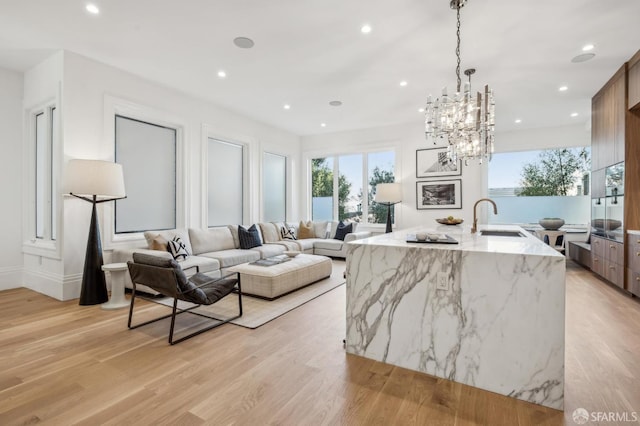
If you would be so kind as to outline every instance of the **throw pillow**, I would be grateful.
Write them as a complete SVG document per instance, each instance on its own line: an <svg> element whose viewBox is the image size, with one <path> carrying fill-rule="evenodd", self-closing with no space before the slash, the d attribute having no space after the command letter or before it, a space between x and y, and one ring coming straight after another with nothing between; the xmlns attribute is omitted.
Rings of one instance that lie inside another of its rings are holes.
<svg viewBox="0 0 640 426"><path fill-rule="evenodd" d="M324 239L328 238L328 228L329 222L327 221L323 221L319 222L312 222L312 225L314 229L314 233L316 238L320 238Z"/></svg>
<svg viewBox="0 0 640 426"><path fill-rule="evenodd" d="M166 251L168 251L168 240L161 235L159 234L151 241L150 248L151 250Z"/></svg>
<svg viewBox="0 0 640 426"><path fill-rule="evenodd" d="M260 234L254 223L250 228L247 229L240 225L238 227L238 235L241 249L248 249L260 246L262 246L262 243L260 239Z"/></svg>
<svg viewBox="0 0 640 426"><path fill-rule="evenodd" d="M295 232L295 228L285 225L281 227L281 239L284 240L296 240Z"/></svg>
<svg viewBox="0 0 640 426"><path fill-rule="evenodd" d="M311 222L306 223L302 221L300 221L298 235L298 239L305 239L314 238L316 237L313 226Z"/></svg>
<svg viewBox="0 0 640 426"><path fill-rule="evenodd" d="M179 237L174 237L168 244L169 252L171 253L175 260L183 260L187 258L190 254L187 250L186 246Z"/></svg>
<svg viewBox="0 0 640 426"><path fill-rule="evenodd" d="M340 221L340 223L338 224L334 238L335 239L339 240L344 241L346 235L350 233L352 233L352 225L350 222L348 225Z"/></svg>

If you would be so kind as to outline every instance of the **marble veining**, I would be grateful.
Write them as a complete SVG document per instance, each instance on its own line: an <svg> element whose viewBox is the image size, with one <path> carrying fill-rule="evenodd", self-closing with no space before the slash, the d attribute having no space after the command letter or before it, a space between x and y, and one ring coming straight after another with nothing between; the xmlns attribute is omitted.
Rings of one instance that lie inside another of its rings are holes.
<svg viewBox="0 0 640 426"><path fill-rule="evenodd" d="M521 240L515 253L504 253L509 244L497 242L503 248L499 251L486 242L477 242L478 237L461 238L461 245L404 244L408 231L376 237L354 244L349 243L347 262L347 348L348 352L558 409L563 408L564 359L564 257L535 239L522 238L532 247L523 250ZM438 278L448 283L446 290L437 288Z"/></svg>

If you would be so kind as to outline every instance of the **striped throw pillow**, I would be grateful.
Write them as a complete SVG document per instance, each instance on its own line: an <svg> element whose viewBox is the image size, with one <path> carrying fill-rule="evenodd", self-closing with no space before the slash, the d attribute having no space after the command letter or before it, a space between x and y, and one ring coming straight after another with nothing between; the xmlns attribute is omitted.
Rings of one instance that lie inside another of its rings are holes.
<svg viewBox="0 0 640 426"><path fill-rule="evenodd" d="M187 258L190 254L188 251L186 246L179 237L175 237L170 241L168 243L168 247L169 251L172 255L175 260L183 260Z"/></svg>

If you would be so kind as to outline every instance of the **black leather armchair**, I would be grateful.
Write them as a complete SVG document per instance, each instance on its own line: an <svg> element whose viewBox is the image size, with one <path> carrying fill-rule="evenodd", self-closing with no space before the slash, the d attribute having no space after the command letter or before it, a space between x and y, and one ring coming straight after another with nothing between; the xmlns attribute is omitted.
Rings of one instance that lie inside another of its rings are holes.
<svg viewBox="0 0 640 426"><path fill-rule="evenodd" d="M127 262L133 286L128 322L128 328L133 329L170 317L171 323L168 341L172 345L238 318L242 315L242 296L240 278L239 274L234 274L228 277L215 279L199 272L188 279L179 264L174 259L167 259L140 253L133 253L133 262ZM167 297L173 297L173 313L132 326L132 321L137 284L145 285ZM221 319L191 311L202 305L210 305L217 302L234 291L238 294L238 315L230 318ZM176 315L185 312L211 319L217 322L173 341L174 328ZM178 309L178 300L195 304L187 309Z"/></svg>

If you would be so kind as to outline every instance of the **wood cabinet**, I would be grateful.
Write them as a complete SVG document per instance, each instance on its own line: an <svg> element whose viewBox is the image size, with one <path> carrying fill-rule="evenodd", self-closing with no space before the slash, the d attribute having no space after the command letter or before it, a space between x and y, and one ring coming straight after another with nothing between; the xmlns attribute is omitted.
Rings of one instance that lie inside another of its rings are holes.
<svg viewBox="0 0 640 426"><path fill-rule="evenodd" d="M640 296L640 235L632 234L628 234L627 255L627 290L636 295L636 296Z"/></svg>
<svg viewBox="0 0 640 426"><path fill-rule="evenodd" d="M630 110L635 108L640 109L640 51L629 61L628 78L628 109Z"/></svg>
<svg viewBox="0 0 640 426"><path fill-rule="evenodd" d="M594 236L592 236L591 243L591 257L592 271L621 288L624 288L624 247L622 243Z"/></svg>
<svg viewBox="0 0 640 426"><path fill-rule="evenodd" d="M625 160L625 114L627 109L626 92L626 63L616 73L607 83L592 99L592 170L598 170Z"/></svg>

